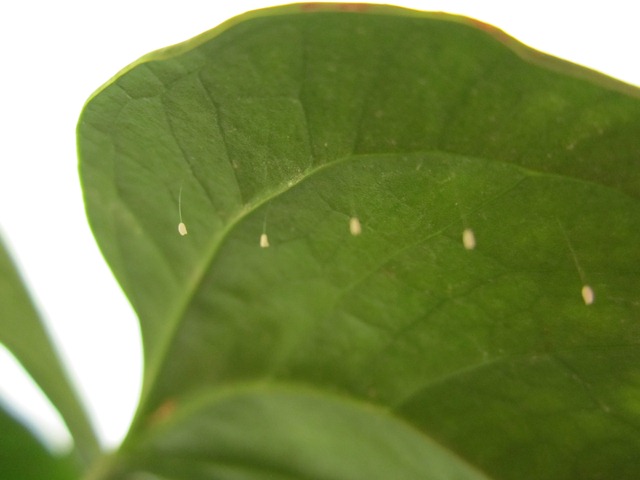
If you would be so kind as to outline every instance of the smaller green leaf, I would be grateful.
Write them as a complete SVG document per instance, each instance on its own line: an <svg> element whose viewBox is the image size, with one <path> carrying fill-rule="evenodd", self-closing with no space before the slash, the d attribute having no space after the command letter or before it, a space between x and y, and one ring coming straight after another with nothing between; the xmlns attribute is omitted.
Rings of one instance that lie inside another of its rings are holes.
<svg viewBox="0 0 640 480"><path fill-rule="evenodd" d="M95 457L99 450L98 442L89 420L57 354L34 306L31 301L18 273L0 239L0 296L3 300L0 304L0 342L5 345L28 372L58 410L74 438L79 453L87 464Z"/></svg>
<svg viewBox="0 0 640 480"><path fill-rule="evenodd" d="M8 480L31 480L35 479L62 480L72 479L78 477L69 458L56 456L47 451L37 439L32 435L30 431L4 410L0 404L0 478Z"/></svg>
<svg viewBox="0 0 640 480"><path fill-rule="evenodd" d="M408 479L461 479L478 480L487 478L460 458L420 432L383 409L344 398L293 387L255 385L202 394L180 406L165 407L159 415L154 416L157 425L133 447L119 473L124 478L128 478L123 472L147 472L164 478L192 480L203 479L287 480L298 479L320 480L365 478L369 480Z"/></svg>

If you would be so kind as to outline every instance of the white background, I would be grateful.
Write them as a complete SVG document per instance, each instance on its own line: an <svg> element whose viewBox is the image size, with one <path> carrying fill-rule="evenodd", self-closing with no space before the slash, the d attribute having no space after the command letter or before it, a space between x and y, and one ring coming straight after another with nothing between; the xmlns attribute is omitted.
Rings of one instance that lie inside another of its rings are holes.
<svg viewBox="0 0 640 480"><path fill-rule="evenodd" d="M125 434L139 395L142 358L137 320L98 251L86 221L77 173L75 126L82 106L91 93L122 68L148 52L189 39L244 11L274 4L257 0L226 2L183 0L112 0L108 2L60 0L55 2L6 0L0 7L0 231L15 257L95 423L100 438L106 447L116 446ZM495 25L532 47L590 67L640 86L640 31L633 1L611 0L605 3L584 1L415 1L406 0L397 4L418 9L464 14ZM68 445L69 438L58 417L28 382L9 354L0 347L0 397L57 449Z"/></svg>

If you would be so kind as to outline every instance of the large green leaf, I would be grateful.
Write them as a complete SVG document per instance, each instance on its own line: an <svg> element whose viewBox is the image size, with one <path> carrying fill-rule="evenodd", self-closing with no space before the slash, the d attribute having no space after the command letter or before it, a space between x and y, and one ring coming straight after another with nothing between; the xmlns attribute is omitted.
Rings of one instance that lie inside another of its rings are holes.
<svg viewBox="0 0 640 480"><path fill-rule="evenodd" d="M184 44L146 56L107 84L89 100L78 126L80 165L88 214L100 246L139 315L145 346L145 376L141 406L129 437L113 461L113 478L143 469L165 478L371 478L363 457L380 466L381 478L477 478L481 470L491 478L636 478L640 473L640 176L640 103L637 91L595 73L537 54L497 31L471 20L383 7L314 5L276 8L242 17ZM476 249L463 248L464 229L475 232ZM359 218L361 235L350 235L350 218ZM596 295L593 304L580 293L587 284ZM185 237L177 232L180 216L189 231ZM261 233L268 234L269 248L260 248Z"/></svg>
<svg viewBox="0 0 640 480"><path fill-rule="evenodd" d="M43 325L41 320L19 276L0 239L0 311L0 342L7 347L40 387L61 415L74 438L77 450L85 463L89 463L97 455L99 448L92 426Z"/></svg>

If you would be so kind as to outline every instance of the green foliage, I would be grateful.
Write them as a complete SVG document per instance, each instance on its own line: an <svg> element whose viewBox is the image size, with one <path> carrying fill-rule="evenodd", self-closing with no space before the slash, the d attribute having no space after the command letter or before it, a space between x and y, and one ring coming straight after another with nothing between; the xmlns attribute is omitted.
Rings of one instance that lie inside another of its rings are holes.
<svg viewBox="0 0 640 480"><path fill-rule="evenodd" d="M11 351L57 408L77 442L77 453L85 464L90 463L98 454L99 447L90 423L74 389L71 384L44 328L40 318L29 297L15 268L8 255L4 246L0 241L0 332L0 342ZM52 461L43 448L35 439L28 440L29 432L23 429L0 408L0 413L4 427L0 428L0 439L2 445L11 447L0 451L7 469L0 472L10 472L12 467L6 461L12 457L27 470L22 478L17 470L13 475L0 475L0 478L22 479L39 477L27 475L27 472L46 471ZM11 452L14 448L20 451L24 459L33 456L32 462L20 460Z"/></svg>
<svg viewBox="0 0 640 480"><path fill-rule="evenodd" d="M637 478L640 474L640 205L640 103L637 90L589 71L534 53L500 32L472 20L380 7L360 7L354 11L320 5L283 7L246 15L181 45L146 56L102 87L87 103L78 127L80 166L88 217L102 251L140 317L145 351L145 377L139 410L123 447L94 471L91 478L170 478L174 479L531 478ZM461 241L464 229L474 232L475 249ZM596 293L593 305L580 295L586 284ZM268 234L269 248L260 248L260 235ZM186 237L177 232L180 220L188 227ZM349 228L356 217L362 232Z"/></svg>
<svg viewBox="0 0 640 480"><path fill-rule="evenodd" d="M9 480L33 480L37 479L64 480L74 478L74 469L73 462L68 458L59 458L46 450L23 425L17 421L0 406L0 478Z"/></svg>

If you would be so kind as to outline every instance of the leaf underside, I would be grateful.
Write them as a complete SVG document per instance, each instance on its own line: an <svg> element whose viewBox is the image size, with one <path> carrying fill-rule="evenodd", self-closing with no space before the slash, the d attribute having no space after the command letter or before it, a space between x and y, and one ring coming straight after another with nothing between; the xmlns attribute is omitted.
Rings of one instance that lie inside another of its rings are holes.
<svg viewBox="0 0 640 480"><path fill-rule="evenodd" d="M112 478L143 470L162 478L636 478L640 473L640 323L640 168L640 102L629 88L591 72L537 55L503 34L470 20L385 7L362 7L358 11L290 6L251 14L177 47L149 55L107 84L87 104L78 127L80 166L88 214L98 242L140 318L145 348L145 380L141 405L131 433L114 461ZM474 233L475 249L465 249L461 235L466 228ZM588 284L596 295L593 304L586 305L580 290ZM362 233L350 232L351 218L358 218ZM260 248L260 235L268 235L269 248ZM186 237L177 232L180 220L188 227Z"/></svg>

